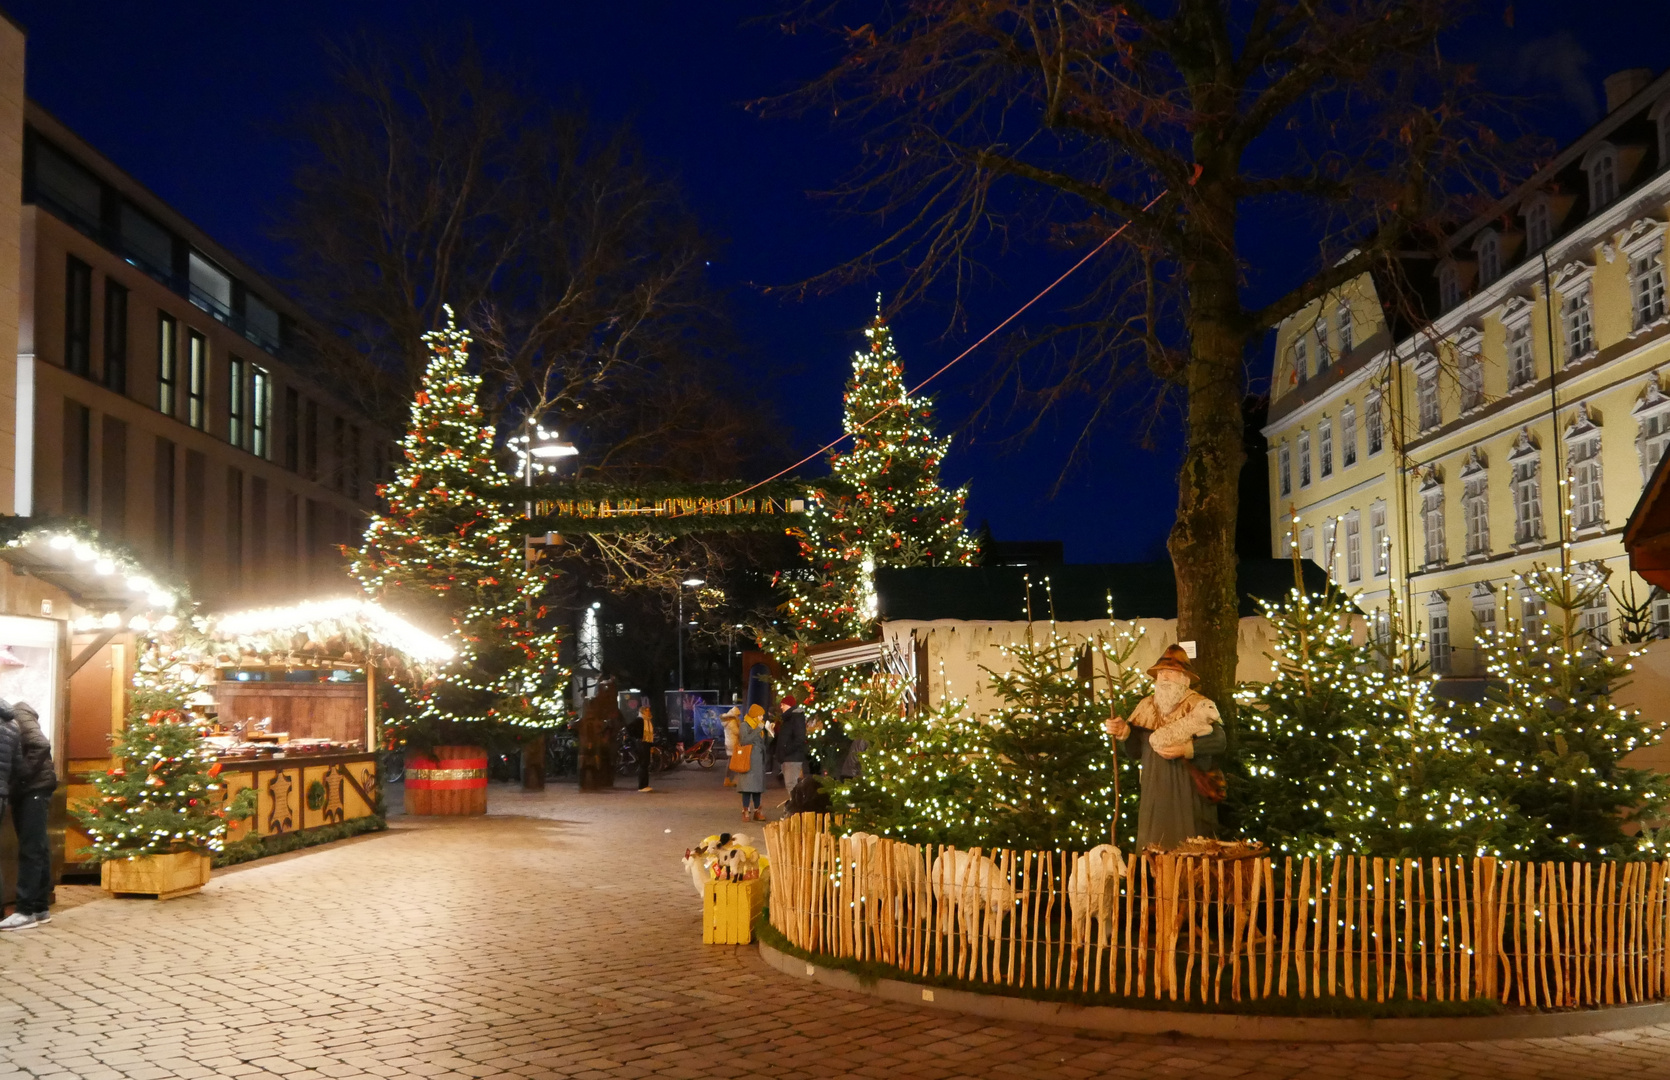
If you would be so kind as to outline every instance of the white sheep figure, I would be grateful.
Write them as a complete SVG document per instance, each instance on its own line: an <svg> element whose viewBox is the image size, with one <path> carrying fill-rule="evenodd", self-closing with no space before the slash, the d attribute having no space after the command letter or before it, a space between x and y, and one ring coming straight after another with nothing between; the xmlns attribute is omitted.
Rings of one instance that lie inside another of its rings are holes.
<svg viewBox="0 0 1670 1080"><path fill-rule="evenodd" d="M1212 729L1212 717L1206 710L1195 710L1189 714L1151 732L1148 738L1149 746L1157 750L1166 749L1183 750L1195 737L1209 735Z"/></svg>
<svg viewBox="0 0 1670 1080"><path fill-rule="evenodd" d="M724 852L731 849L747 846L749 842L745 834L720 833L708 836L695 847L687 850L682 860L698 895L704 894L706 884L713 879L712 866Z"/></svg>
<svg viewBox="0 0 1670 1080"><path fill-rule="evenodd" d="M862 894L872 900L877 900L891 890L895 902L882 912L897 921L904 918L908 899L914 897L920 904L926 897L926 878L921 850L917 846L895 841L864 832L854 832L847 837L855 864L863 866Z"/></svg>
<svg viewBox="0 0 1670 1080"><path fill-rule="evenodd" d="M1118 887L1117 880L1125 876L1126 868L1120 849L1110 844L1101 844L1076 858L1067 885L1074 940L1086 940L1090 919L1099 920L1104 934L1110 931L1113 918L1113 909Z"/></svg>
<svg viewBox="0 0 1670 1080"><path fill-rule="evenodd" d="M979 929L981 910L985 912L984 933L994 941L1000 937L1003 918L1013 912L1016 900L1015 885L1005 877L995 862L987 857L953 849L945 851L934 860L931 875L931 886L937 900L940 926L948 926L954 912L958 928L966 939L971 939Z"/></svg>

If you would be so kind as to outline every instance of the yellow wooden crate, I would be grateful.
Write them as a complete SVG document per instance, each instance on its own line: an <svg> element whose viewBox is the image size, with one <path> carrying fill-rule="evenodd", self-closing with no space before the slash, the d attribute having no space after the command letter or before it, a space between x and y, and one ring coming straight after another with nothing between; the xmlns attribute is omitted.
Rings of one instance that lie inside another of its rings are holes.
<svg viewBox="0 0 1670 1080"><path fill-rule="evenodd" d="M741 882L709 881L705 887L703 905L703 942L710 944L747 944L751 942L751 928L754 920L763 909L767 890L766 878L762 877Z"/></svg>
<svg viewBox="0 0 1670 1080"><path fill-rule="evenodd" d="M147 895L163 900L179 897L198 891L210 878L210 859L208 855L191 852L106 860L101 865L101 887L114 895Z"/></svg>

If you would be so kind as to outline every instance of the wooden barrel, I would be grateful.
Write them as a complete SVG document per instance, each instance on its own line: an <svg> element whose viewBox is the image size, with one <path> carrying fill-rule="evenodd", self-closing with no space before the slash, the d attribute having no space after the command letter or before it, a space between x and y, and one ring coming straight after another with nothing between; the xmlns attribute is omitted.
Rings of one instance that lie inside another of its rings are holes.
<svg viewBox="0 0 1670 1080"><path fill-rule="evenodd" d="M487 752L480 747L458 746L441 746L436 748L434 758L408 752L405 764L405 812L411 815L446 816L484 815L486 811L488 772Z"/></svg>

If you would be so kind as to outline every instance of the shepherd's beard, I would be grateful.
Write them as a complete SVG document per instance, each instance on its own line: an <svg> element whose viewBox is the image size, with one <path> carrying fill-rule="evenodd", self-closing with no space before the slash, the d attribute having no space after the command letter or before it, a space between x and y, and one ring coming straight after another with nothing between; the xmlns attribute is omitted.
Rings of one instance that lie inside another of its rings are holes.
<svg viewBox="0 0 1670 1080"><path fill-rule="evenodd" d="M1188 685L1167 681L1156 684L1153 691L1155 704L1161 714L1166 715L1172 712L1182 701L1188 691Z"/></svg>

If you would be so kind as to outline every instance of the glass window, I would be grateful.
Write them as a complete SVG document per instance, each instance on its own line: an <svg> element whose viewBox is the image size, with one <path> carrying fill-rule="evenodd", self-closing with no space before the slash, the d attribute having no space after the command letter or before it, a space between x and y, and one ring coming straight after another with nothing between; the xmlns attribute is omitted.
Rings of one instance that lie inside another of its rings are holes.
<svg viewBox="0 0 1670 1080"><path fill-rule="evenodd" d="M1389 570L1389 547L1387 531L1386 504L1382 501L1378 501L1371 505L1370 516L1370 552L1374 576L1385 576Z"/></svg>
<svg viewBox="0 0 1670 1080"><path fill-rule="evenodd" d="M1581 631L1589 638L1592 645L1597 648L1606 647L1611 645L1610 621L1607 592L1603 588L1595 590L1587 606L1583 607L1580 614Z"/></svg>
<svg viewBox="0 0 1670 1080"><path fill-rule="evenodd" d="M1278 449L1277 463L1280 494L1284 496L1290 495L1292 491L1291 456L1288 445L1284 443Z"/></svg>
<svg viewBox="0 0 1670 1080"><path fill-rule="evenodd" d="M1532 347L1530 319L1522 319L1506 327L1507 345L1509 364L1509 390L1516 390L1535 381L1535 367Z"/></svg>
<svg viewBox="0 0 1670 1080"><path fill-rule="evenodd" d="M235 446L243 446L245 415L244 363L240 358L233 356L228 359L228 391L227 395L228 415L227 440Z"/></svg>
<svg viewBox="0 0 1670 1080"><path fill-rule="evenodd" d="M1318 374L1323 373L1332 363L1332 354L1328 336L1328 323L1326 317L1319 317L1315 324L1314 331L1316 343L1317 364Z"/></svg>
<svg viewBox="0 0 1670 1080"><path fill-rule="evenodd" d="M1653 637L1660 639L1670 638L1670 594L1666 594L1662 589L1654 588L1651 600L1651 625Z"/></svg>
<svg viewBox="0 0 1670 1080"><path fill-rule="evenodd" d="M265 369L252 365L250 404L251 452L264 459L268 457L270 450L271 402L271 376Z"/></svg>
<svg viewBox="0 0 1670 1080"><path fill-rule="evenodd" d="M1340 350L1342 354L1348 354L1355 348L1354 331L1354 326L1350 307L1343 303L1338 306L1336 318L1339 330Z"/></svg>
<svg viewBox="0 0 1670 1080"><path fill-rule="evenodd" d="M1450 674L1452 655L1449 627L1449 615L1446 608L1435 606L1429 608L1429 646L1432 670L1435 674L1444 675Z"/></svg>
<svg viewBox="0 0 1670 1080"><path fill-rule="evenodd" d="M1499 241L1495 232L1488 232L1480 241L1477 252L1479 264L1480 284L1487 285L1499 278L1501 270Z"/></svg>
<svg viewBox="0 0 1670 1080"><path fill-rule="evenodd" d="M278 312L254 295L245 293L245 330L246 336L270 353L277 353L281 344L281 324Z"/></svg>
<svg viewBox="0 0 1670 1080"><path fill-rule="evenodd" d="M131 263L164 280L174 280L174 237L169 231L130 204L123 202L120 207L119 220L122 254Z"/></svg>
<svg viewBox="0 0 1670 1080"><path fill-rule="evenodd" d="M232 279L227 273L194 250L189 257L189 294L192 302L218 319L225 320L232 314Z"/></svg>
<svg viewBox="0 0 1670 1080"><path fill-rule="evenodd" d="M177 322L172 316L159 313L158 332L158 393L157 406L159 411L171 416L175 414L176 408L177 374L178 351L177 346Z"/></svg>
<svg viewBox="0 0 1670 1080"><path fill-rule="evenodd" d="M1300 558L1315 562L1315 528L1307 526L1300 531Z"/></svg>
<svg viewBox="0 0 1670 1080"><path fill-rule="evenodd" d="M1643 485L1648 482L1663 456L1666 446L1670 444L1670 402L1662 406L1640 414L1638 421L1638 447Z"/></svg>
<svg viewBox="0 0 1670 1080"><path fill-rule="evenodd" d="M1347 405L1342 408L1340 422L1340 433L1342 468L1349 468L1357 462L1356 410L1354 406Z"/></svg>
<svg viewBox="0 0 1670 1080"><path fill-rule="evenodd" d="M1333 469L1333 431L1331 421L1325 418L1319 422L1318 433L1319 467L1320 475L1324 477L1331 476Z"/></svg>
<svg viewBox="0 0 1670 1080"><path fill-rule="evenodd" d="M1463 501L1466 535L1466 550L1469 557L1489 554L1489 512L1486 476L1476 475L1466 480Z"/></svg>
<svg viewBox="0 0 1670 1080"><path fill-rule="evenodd" d="M1367 443L1367 453L1372 456L1382 451L1384 432L1380 393L1377 391L1370 394L1365 403L1365 424Z"/></svg>
<svg viewBox="0 0 1670 1080"><path fill-rule="evenodd" d="M1614 202L1618 194L1618 183L1615 154L1609 151L1603 151L1593 158L1589 170L1589 181L1591 204L1590 211L1597 211Z"/></svg>
<svg viewBox="0 0 1670 1080"><path fill-rule="evenodd" d="M1299 473L1299 484L1301 488L1308 487L1311 483L1311 441L1309 432L1301 430L1298 437Z"/></svg>
<svg viewBox="0 0 1670 1080"><path fill-rule="evenodd" d="M1459 366L1461 406L1463 412L1469 412L1481 406L1483 402L1484 375L1482 357L1478 352L1469 352L1461 355Z"/></svg>
<svg viewBox="0 0 1670 1080"><path fill-rule="evenodd" d="M95 176L72 159L44 141L37 139L33 142L33 196L56 213L69 219L71 224L87 232L99 232L102 219L102 186Z"/></svg>
<svg viewBox="0 0 1670 1080"><path fill-rule="evenodd" d="M1475 635L1482 641L1488 641L1496 630L1496 605L1493 597L1475 598L1473 608Z"/></svg>
<svg viewBox="0 0 1670 1080"><path fill-rule="evenodd" d="M1430 567L1442 566L1446 563L1444 508L1442 488L1427 491L1422 497L1422 516L1425 550L1425 564Z"/></svg>
<svg viewBox="0 0 1670 1080"><path fill-rule="evenodd" d="M208 352L206 339L198 331L188 331L187 420L190 426L200 429L207 429L207 416Z"/></svg>
<svg viewBox="0 0 1670 1080"><path fill-rule="evenodd" d="M1568 364L1593 354L1595 347L1590 290L1586 288L1565 298L1562 304L1562 320L1566 345L1566 357Z"/></svg>
<svg viewBox="0 0 1670 1080"><path fill-rule="evenodd" d="M1295 369L1298 382L1303 383L1309 378L1308 349L1305 338L1301 337L1294 344L1294 355Z"/></svg>
<svg viewBox="0 0 1670 1080"><path fill-rule="evenodd" d="M1661 247L1632 258L1630 264L1633 319L1633 328L1639 330L1664 318L1666 313L1665 279Z"/></svg>
<svg viewBox="0 0 1670 1080"><path fill-rule="evenodd" d="M1525 636L1532 638L1538 637L1543 633L1546 616L1546 601L1531 589L1527 588L1521 593L1521 623Z"/></svg>
<svg viewBox="0 0 1670 1080"><path fill-rule="evenodd" d="M1580 530L1605 526L1600 455L1601 441L1599 432L1593 432L1567 443L1573 488L1573 526Z"/></svg>
<svg viewBox="0 0 1670 1080"><path fill-rule="evenodd" d="M1435 365L1417 374L1417 394L1418 412L1420 427L1423 432L1438 428L1441 424L1441 412L1438 389L1438 371Z"/></svg>
<svg viewBox="0 0 1670 1080"><path fill-rule="evenodd" d="M128 345L128 306L129 290L107 277L105 286L103 327L104 333L104 385L115 392L125 394L127 389Z"/></svg>
<svg viewBox="0 0 1670 1080"><path fill-rule="evenodd" d="M65 340L63 363L67 371L84 377L90 374L91 290L92 271L88 265L73 256L68 256L66 267L65 322Z"/></svg>
<svg viewBox="0 0 1670 1080"><path fill-rule="evenodd" d="M1527 247L1528 251L1535 252L1547 246L1551 239L1551 216L1547 202L1538 201L1531 204L1526 213Z"/></svg>
<svg viewBox="0 0 1670 1080"><path fill-rule="evenodd" d="M1521 545L1540 541L1542 537L1542 516L1540 504L1540 479L1538 462L1533 458L1516 461L1513 466L1513 483L1515 515L1515 543Z"/></svg>
<svg viewBox="0 0 1670 1080"><path fill-rule="evenodd" d="M1347 514L1345 521L1345 556L1347 579L1351 582L1360 581L1362 565L1361 556L1360 513L1354 510Z"/></svg>

